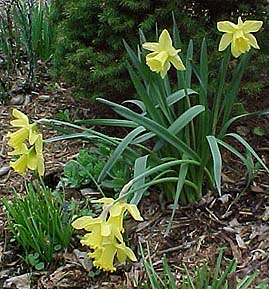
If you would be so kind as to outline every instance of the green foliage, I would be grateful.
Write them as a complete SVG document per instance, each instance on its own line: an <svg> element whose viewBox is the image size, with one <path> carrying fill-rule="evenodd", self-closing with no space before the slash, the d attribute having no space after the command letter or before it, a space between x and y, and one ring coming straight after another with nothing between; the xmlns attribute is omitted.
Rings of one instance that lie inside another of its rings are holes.
<svg viewBox="0 0 269 289"><path fill-rule="evenodd" d="M60 198L56 198L48 188L38 184L34 186L31 184L27 184L25 195L15 195L12 201L10 203L7 199L3 199L3 203L7 211L9 228L18 244L22 245L25 260L31 265L40 270L48 263L52 261L54 253L68 246L72 233L72 229L69 218L65 210L63 202Z"/></svg>
<svg viewBox="0 0 269 289"><path fill-rule="evenodd" d="M156 272L153 265L148 251L148 255L146 259L142 249L141 249L143 261L149 281L144 282L142 285L142 289L174 289L178 288L187 289L227 289L231 288L238 289L246 289L250 288L261 289L269 289L269 284L265 281L260 283L254 287L252 285L258 275L256 271L250 275L246 275L243 279L239 280L236 273L236 269L237 265L235 260L229 260L224 270L221 269L223 260L223 255L224 249L219 249L219 254L214 268L212 269L205 263L200 267L195 268L194 272L190 272L184 264L184 274L180 283L181 283L179 288L178 285L172 272L165 256L162 259L163 271L161 275Z"/></svg>
<svg viewBox="0 0 269 289"><path fill-rule="evenodd" d="M221 194L221 177L222 161L219 145L229 149L247 166L249 182L253 176L248 157L227 145L226 140L230 136L236 139L245 147L247 152L251 153L268 173L268 169L250 146L239 136L235 134L226 134L229 127L233 107L244 71L249 59L250 54L243 55L238 64L231 73L231 77L227 77L229 68L230 50L225 52L221 61L214 94L210 95L208 91L208 86L212 78L209 74L210 69L208 60L207 43L204 38L201 45L199 61L194 61L193 56L193 44L192 39L189 43L185 61L186 71L177 71L178 89L174 89L167 75L163 80L158 74L151 72L145 63L145 51L138 50L138 55L125 42L125 46L131 63L128 67L129 73L140 100L132 100L143 112L128 108L125 104L120 105L104 99L98 99L103 103L107 104L122 117L135 123L137 127L130 132L117 147L115 151L121 146L125 148L132 143L143 145L146 140L153 140L154 147L143 148L148 155L148 159L144 164L143 169L136 172L136 176L133 180L134 186L129 192L133 192L135 202L139 201L142 193L135 186L137 181L141 182L146 173L152 172L152 182L143 181L140 188L155 184L160 184L161 189L167 197L174 200L174 211L179 200L183 203L191 203L200 199L204 191L214 183L216 190ZM174 26L174 42L177 48L180 48L179 36L176 26ZM196 92L192 88L192 82L195 75L200 86L196 85ZM163 168L163 173L158 176L159 168ZM222 124L222 129L219 133L217 127ZM144 157L140 150L141 156L137 162ZM141 39L145 38L141 31ZM242 114L238 117L245 116L249 114ZM99 176L100 181L103 176Z"/></svg>
<svg viewBox="0 0 269 289"><path fill-rule="evenodd" d="M151 32L152 37L154 33L157 20L162 27L172 24L170 20L173 9L181 22L188 18L185 15L185 9L175 1L152 1L144 0L138 2L134 0L98 1L94 0L90 1L76 0L53 0L53 18L58 28L58 34L54 62L54 68L69 83L75 86L75 94L82 95L92 98L100 96L105 97L125 96L133 91L130 87L126 71L125 62L126 54L122 42L123 38L135 46L137 39L137 26L147 32ZM200 32L201 18L199 24L194 21L189 25L189 29L195 31L194 25Z"/></svg>
<svg viewBox="0 0 269 289"><path fill-rule="evenodd" d="M67 163L64 168L64 175L63 179L65 183L71 187L78 188L85 186L98 187L97 180L105 165L111 153L111 149L109 147L102 145L97 146L99 147L92 147L88 149L84 149L80 150L78 155L77 160L72 160ZM120 158L113 168L109 177L104 180L102 184L103 186L108 188L112 188L116 191L120 189L125 184L129 177L128 166Z"/></svg>
<svg viewBox="0 0 269 289"><path fill-rule="evenodd" d="M258 162L265 171L269 171L263 161L245 140L237 134L227 132L231 124L237 119L251 115L263 115L268 114L269 110L252 113L243 113L233 117L234 104L240 87L240 83L252 52L241 55L235 66L230 69L230 50L220 53L222 57L217 76L212 76L206 39L203 39L198 59L194 58L193 40L190 41L187 50L181 53L186 67L186 71L177 71L176 76L172 71L162 79L158 74L151 71L145 63L146 51L139 47L137 54L125 41L125 45L129 58L128 69L139 99L132 99L121 104L103 99L97 99L110 107L122 118L117 120L113 119L95 119L74 124L52 120L48 121L54 128L67 133L67 136L57 137L48 141L54 141L66 138L80 137L91 141L104 143L110 146L113 150L102 169L97 179L93 178L98 185L105 185L107 179L115 168L118 161L122 158L132 164L134 168L133 178L126 193L133 197L130 201L137 204L150 186L158 186L168 199L173 200L174 204L171 220L172 221L178 202L186 204L199 200L209 187L214 188L221 194L221 173L222 167L221 148L228 149L245 164L248 174L247 186L253 178L255 167L252 157ZM87 129L78 124L118 126L129 128L128 133L124 138L117 138L102 134L92 128ZM173 36L173 42L176 49L182 47L176 22L174 17ZM246 153L241 152L227 143L231 137L244 146ZM214 80L214 90L209 93L209 83ZM141 42L145 41L145 36L140 29ZM63 124L69 128L62 130ZM73 129L83 132L73 133ZM130 109L128 103L134 104ZM175 85L175 75L177 80L177 85ZM195 82L195 91L192 87Z"/></svg>

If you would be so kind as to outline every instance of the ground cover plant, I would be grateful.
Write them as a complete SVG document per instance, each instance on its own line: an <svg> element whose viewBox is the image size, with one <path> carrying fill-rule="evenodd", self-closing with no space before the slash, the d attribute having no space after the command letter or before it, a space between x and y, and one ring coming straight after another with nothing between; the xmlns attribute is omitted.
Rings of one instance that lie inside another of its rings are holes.
<svg viewBox="0 0 269 289"><path fill-rule="evenodd" d="M35 187L31 184L26 185L26 193L22 196L15 196L10 204L6 198L3 201L8 213L9 228L17 242L23 247L24 255L23 257L27 263L39 270L43 270L46 265L52 261L54 253L68 247L72 233L72 229L68 215L63 209L63 200L56 199L56 198L49 189L37 183L36 182Z"/></svg>
<svg viewBox="0 0 269 289"><path fill-rule="evenodd" d="M8 153L11 157L10 167L16 172L24 176L31 172L35 178L46 178L46 173L44 152L52 143L80 138L84 145L90 143L95 145L81 151L68 162L64 169L64 175L55 192L36 181L26 186L26 193L21 197L15 196L11 202L4 198L3 203L9 219L9 226L14 238L23 248L23 259L38 270L48 268L59 250L68 247L79 247L78 242L70 241L73 226L82 246L87 246L91 265L83 264L94 275L93 266L110 273L120 269L126 272L130 261L137 265L140 253L149 282L137 282L141 288L176 288L177 283L166 258L162 260L163 273L162 278L156 273L150 256L145 256L142 246L136 253L135 242L129 235L130 214L135 221L140 221L137 231L155 223L154 219L145 221L139 210L139 204L153 191L165 202L172 203L164 235L168 240L173 230L173 221L179 204L189 206L196 213L193 203L204 202L214 194L216 202L224 202L229 196L222 195L224 187L221 179L223 170L222 164L225 151L235 156L247 168L240 194L249 187L258 171L268 175L268 168L264 160L239 133L229 131L235 121L252 117L266 117L268 110L241 113L235 110L241 80L254 49L259 50L259 45L254 35L259 33L264 22L257 20L247 20L239 15L237 22L221 21L217 23L220 40L218 50L222 57L217 77L211 76L206 38L202 42L198 54L192 40L184 47L173 15L173 30L156 30L156 38L151 40L140 30L140 43L135 51L125 40L124 45L129 58L127 66L133 84L137 93L137 98L118 103L102 98L97 100L110 107L119 115L118 119L96 119L71 121L69 116L66 121L49 118L31 119L19 109L12 109L11 131L7 135L7 143L13 150ZM183 288L230 288L249 288L258 273L243 272L243 278L236 279L236 260L232 258L223 260L221 249L215 269L211 270L205 265L192 271L186 269L180 280ZM89 202L95 213L68 209L76 202L66 203L64 183L75 189L73 193L86 187ZM109 135L96 129L97 126L123 128L124 136ZM224 228L236 234L236 240L240 248L246 246L235 223L234 228ZM58 131L61 135L45 138L45 133L48 128ZM224 223L212 213L210 215L219 225ZM266 279L255 288L267 288ZM215 89L209 93L209 85L215 81ZM250 239L260 235L260 228ZM220 269L222 260L227 268ZM268 220L265 212L261 220ZM96 211L93 204L100 204ZM225 239L231 245L231 239ZM77 262L82 262L78 256ZM202 246L203 239L198 246Z"/></svg>

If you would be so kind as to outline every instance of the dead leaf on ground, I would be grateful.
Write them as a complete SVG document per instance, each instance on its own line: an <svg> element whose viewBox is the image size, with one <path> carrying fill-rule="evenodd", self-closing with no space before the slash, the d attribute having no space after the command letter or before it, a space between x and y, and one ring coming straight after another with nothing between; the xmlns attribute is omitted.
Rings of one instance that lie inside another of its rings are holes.
<svg viewBox="0 0 269 289"><path fill-rule="evenodd" d="M81 264L86 271L91 272L92 270L92 259L87 256L87 252L84 252L77 249L74 249L73 252L76 257L77 261Z"/></svg>
<svg viewBox="0 0 269 289"><path fill-rule="evenodd" d="M13 277L6 280L3 286L3 288L14 288L13 285L15 285L17 289L31 289L31 285L30 274L28 273L22 275Z"/></svg>

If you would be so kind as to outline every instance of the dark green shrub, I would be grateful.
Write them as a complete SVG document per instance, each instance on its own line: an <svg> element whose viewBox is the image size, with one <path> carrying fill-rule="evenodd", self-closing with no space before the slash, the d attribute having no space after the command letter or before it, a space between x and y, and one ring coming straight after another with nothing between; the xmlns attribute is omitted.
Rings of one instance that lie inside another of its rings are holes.
<svg viewBox="0 0 269 289"><path fill-rule="evenodd" d="M172 25L171 16L173 11L177 20L178 27L185 43L191 38L200 45L201 39L207 34L210 40L209 47L215 52L217 47L216 21L226 19L236 20L238 15L250 17L254 15L265 20L268 13L265 0L252 0L238 1L234 0L224 1L205 1L199 0L193 1L181 0L161 1L147 0L126 0L102 1L92 0L88 1L80 0L53 0L53 15L52 20L57 27L58 35L55 47L54 68L55 75L61 76L70 84L74 86L74 91L76 95L92 98L99 96L109 98L125 98L133 92L125 67L125 51L122 44L123 38L134 48L138 41L137 27L141 28L148 38L152 40L155 33L155 27L157 22L160 29L166 28L170 29ZM263 40L261 46L267 45L267 41Z"/></svg>
<svg viewBox="0 0 269 289"><path fill-rule="evenodd" d="M148 35L155 32L155 23L157 22L160 27L166 26L167 22L171 28L171 14L173 10L183 27L186 17L179 1L151 1L147 0L139 1L119 1L121 0L110 1L58 0L54 0L54 20L58 27L58 36L56 47L54 62L57 73L63 76L65 80L76 87L75 92L80 95L84 95L88 97L104 96L107 97L122 95L126 95L132 90L128 76L125 67L125 51L122 44L122 38L132 44L136 44L138 39L137 30L138 26Z"/></svg>

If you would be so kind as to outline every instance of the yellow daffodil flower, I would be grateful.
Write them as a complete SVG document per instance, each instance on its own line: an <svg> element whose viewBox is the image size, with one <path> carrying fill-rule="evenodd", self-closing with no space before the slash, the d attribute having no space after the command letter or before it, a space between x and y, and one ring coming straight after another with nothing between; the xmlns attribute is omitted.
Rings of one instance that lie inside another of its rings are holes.
<svg viewBox="0 0 269 289"><path fill-rule="evenodd" d="M39 134L36 139L34 144L34 148L29 155L28 162L28 167L29 169L37 171L37 173L40 175L38 176L43 176L45 171L44 161L43 152L43 141L42 136L43 135Z"/></svg>
<svg viewBox="0 0 269 289"><path fill-rule="evenodd" d="M124 214L126 210L130 213L133 218L138 221L143 221L143 220L137 207L135 204L129 204L122 200L115 202L116 201L112 198L107 198L105 197L100 199L91 201L93 203L102 203L104 204L103 209L107 206L111 206L109 208L109 212L112 217L118 216Z"/></svg>
<svg viewBox="0 0 269 289"><path fill-rule="evenodd" d="M9 139L8 144L15 149L8 155L15 155L20 157L15 161L10 163L10 165L14 170L23 175L25 175L26 171L28 168L37 172L41 176L43 176L45 170L43 154L43 143L42 134L38 133L36 127L36 123L30 124L27 116L23 113L16 109L13 109L12 115L16 118L10 122L13 127L19 128L20 129L12 133L10 131L8 134ZM30 145L28 149L28 145Z"/></svg>
<svg viewBox="0 0 269 289"><path fill-rule="evenodd" d="M127 210L133 216L135 220L143 220L137 207L133 204L129 204L123 201L115 202L114 198L103 198L91 202L96 203L103 203L103 210L100 216L96 218L89 216L84 216L79 218L72 223L72 226L76 229L84 229L90 233L85 234L81 241L81 245L86 245L93 249L93 252L89 253L88 256L94 259L93 265L104 270L113 272L117 269L114 265L115 257L121 263L125 262L127 258L133 261L137 260L132 250L125 245L122 234L124 232L123 221L124 214Z"/></svg>
<svg viewBox="0 0 269 289"><path fill-rule="evenodd" d="M81 245L86 245L94 249L96 248L100 248L102 246L103 236L104 232L108 229L102 229L102 228L105 224L105 220L102 219L98 217L99 218L94 218L90 216L84 216L75 220L72 224L72 226L76 229L84 229L87 231L92 232L86 234L81 241ZM105 235L107 235L106 232Z"/></svg>
<svg viewBox="0 0 269 289"><path fill-rule="evenodd" d="M133 218L138 221L143 221L143 220L137 207L135 204L129 204L124 201L120 201L116 202L113 198L100 198L102 199L91 201L94 203L102 203L104 204L103 209L105 209L107 205L108 206L110 215L108 221L109 225L110 224L115 228L114 233L117 236L119 236L119 232L124 232L123 223L124 214L126 210L130 213Z"/></svg>
<svg viewBox="0 0 269 289"><path fill-rule="evenodd" d="M155 72L160 73L161 77L164 78L170 68L172 63L175 68L182 71L186 69L181 59L178 54L182 50L176 49L172 46L172 41L168 31L164 29L161 34L159 38L159 42L147 42L142 45L143 48L152 52L146 55L146 62L150 69Z"/></svg>
<svg viewBox="0 0 269 289"><path fill-rule="evenodd" d="M30 124L27 116L23 113L16 109L13 109L12 114L16 119L11 121L10 123L13 127L17 127L21 129L13 133L9 132L7 136L10 138L8 144L14 148L18 147L21 144L27 139L29 140L30 146L34 144L38 136L38 134L36 130L36 123Z"/></svg>
<svg viewBox="0 0 269 289"><path fill-rule="evenodd" d="M114 240L109 238L105 238L104 242L102 247L97 249L93 252L88 254L89 257L94 258L94 260L93 265L97 267L106 271L110 271L112 272L116 270L116 268L114 265L115 257L117 258L120 263L124 263L128 257L131 261L137 261L137 259L132 250L123 243L118 243Z"/></svg>
<svg viewBox="0 0 269 289"><path fill-rule="evenodd" d="M219 44L219 51L224 51L231 43L231 51L233 56L237 58L242 54L248 51L253 47L254 48L259 49L259 46L255 37L250 32L256 32L262 27L263 21L254 21L248 20L244 22L242 20L239 16L237 25L229 21L222 21L217 23L217 27L220 32L226 33L223 35Z"/></svg>
<svg viewBox="0 0 269 289"><path fill-rule="evenodd" d="M22 154L16 161L12 162L10 162L10 167L12 167L13 168L15 172L17 172L22 175L24 175L26 174L28 159L28 154L26 153L27 154Z"/></svg>
<svg viewBox="0 0 269 289"><path fill-rule="evenodd" d="M43 136L39 135L36 140L35 144L29 150L25 143L20 144L18 147L16 147L14 151L7 153L10 155L16 155L20 156L16 161L12 162L11 160L10 165L16 172L17 172L23 175L25 175L27 168L28 168L35 171L41 176L43 176L45 168L44 169L43 146L42 137Z"/></svg>

